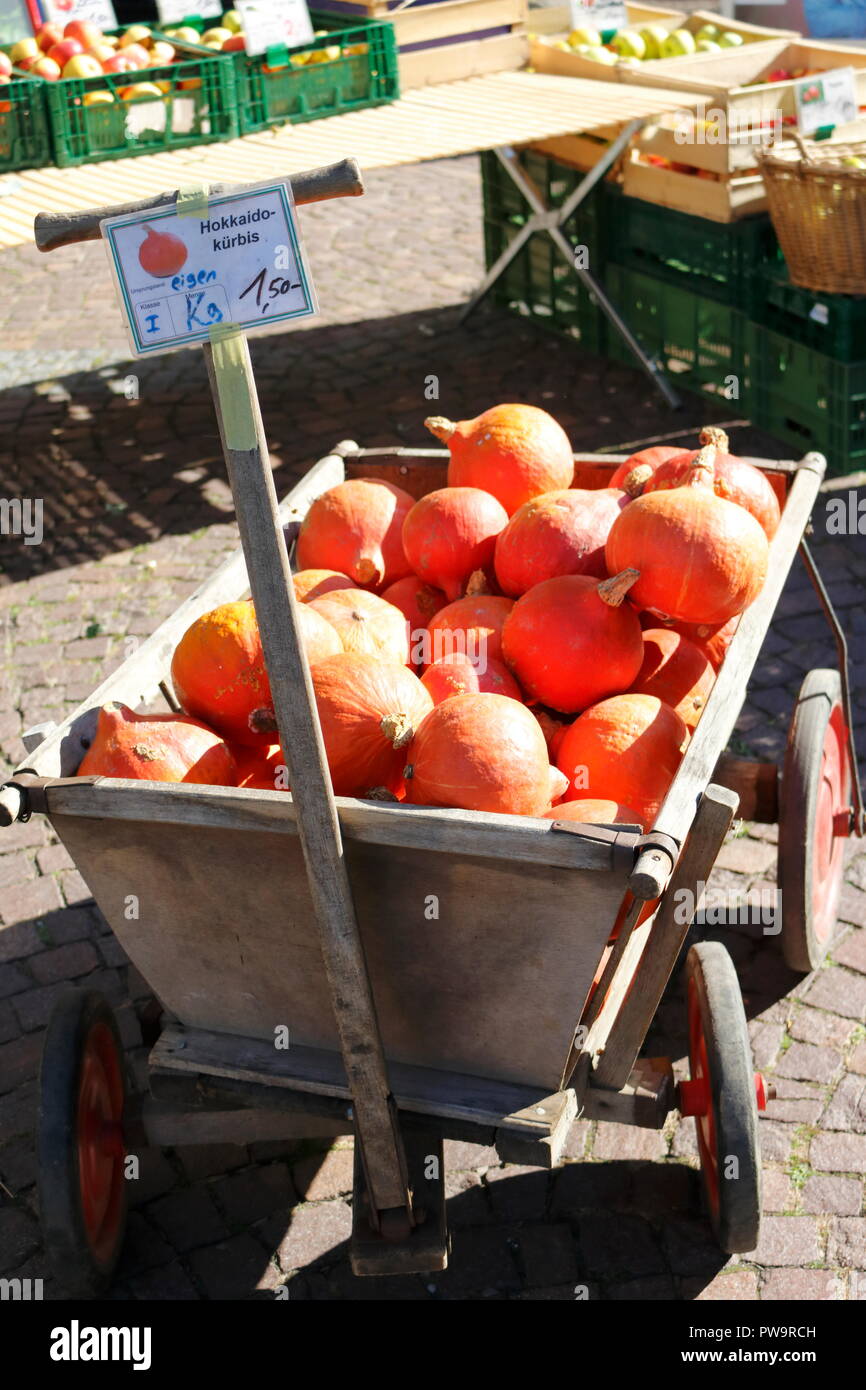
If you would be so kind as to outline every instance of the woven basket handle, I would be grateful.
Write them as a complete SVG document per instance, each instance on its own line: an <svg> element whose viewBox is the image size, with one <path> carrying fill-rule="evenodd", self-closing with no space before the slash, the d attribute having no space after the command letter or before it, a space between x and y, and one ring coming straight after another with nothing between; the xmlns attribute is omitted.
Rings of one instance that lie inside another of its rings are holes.
<svg viewBox="0 0 866 1390"><path fill-rule="evenodd" d="M812 161L812 156L809 151L802 136L798 130L791 130L790 133L799 150L801 157L808 162Z"/></svg>

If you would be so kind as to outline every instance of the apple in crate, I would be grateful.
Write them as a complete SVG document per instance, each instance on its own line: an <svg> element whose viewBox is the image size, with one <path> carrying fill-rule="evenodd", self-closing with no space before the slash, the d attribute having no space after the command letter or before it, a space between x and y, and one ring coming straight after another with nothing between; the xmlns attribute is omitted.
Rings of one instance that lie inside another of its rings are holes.
<svg viewBox="0 0 866 1390"><path fill-rule="evenodd" d="M152 60L149 50L139 43L135 43L122 46L120 52L133 62L138 69L142 69L152 65Z"/></svg>
<svg viewBox="0 0 866 1390"><path fill-rule="evenodd" d="M611 42L611 48L621 57L640 60L644 58L646 51L644 42L639 32L635 30L625 29L615 34Z"/></svg>
<svg viewBox="0 0 866 1390"><path fill-rule="evenodd" d="M614 65L617 61L617 55L609 49L605 47L596 48L590 46L580 51L580 56L590 61L600 63L604 65Z"/></svg>
<svg viewBox="0 0 866 1390"><path fill-rule="evenodd" d="M216 27L207 30L202 34L200 42L206 46L216 45L221 48L224 42L232 37L232 31L223 27Z"/></svg>
<svg viewBox="0 0 866 1390"><path fill-rule="evenodd" d="M122 73L136 71L137 67L136 63L128 58L124 53L116 53L103 64L103 71L108 74Z"/></svg>
<svg viewBox="0 0 866 1390"><path fill-rule="evenodd" d="M691 33L684 29L678 29L669 34L662 47L662 57L673 57L693 54L696 49L695 41Z"/></svg>
<svg viewBox="0 0 866 1390"><path fill-rule="evenodd" d="M114 104L114 97L112 93L107 91L86 92L83 97L83 102L85 106L90 106Z"/></svg>
<svg viewBox="0 0 866 1390"><path fill-rule="evenodd" d="M154 66L166 66L170 64L174 61L176 54L175 48L170 44L163 41L155 41L149 51L149 65Z"/></svg>
<svg viewBox="0 0 866 1390"><path fill-rule="evenodd" d="M94 57L84 53L72 57L62 70L63 79L74 78L88 78L102 75L103 71L101 63Z"/></svg>
<svg viewBox="0 0 866 1390"><path fill-rule="evenodd" d="M669 30L661 25L650 25L642 28L639 32L645 47L645 58L650 61L662 57L662 48L669 34Z"/></svg>
<svg viewBox="0 0 866 1390"><path fill-rule="evenodd" d="M36 42L40 50L45 53L48 53L55 43L61 42L64 36L62 29L57 24L49 23L42 26L36 34Z"/></svg>
<svg viewBox="0 0 866 1390"><path fill-rule="evenodd" d="M742 46L744 41L742 36L738 33L730 31L724 31L719 37L718 42L721 48L727 48Z"/></svg>
<svg viewBox="0 0 866 1390"><path fill-rule="evenodd" d="M14 66L21 67L23 60L30 58L37 59L40 54L40 49L35 38L26 38L15 43L12 47L9 55Z"/></svg>
<svg viewBox="0 0 866 1390"><path fill-rule="evenodd" d="M229 30L234 34L238 34L242 32L242 20L237 10L232 9L226 12L222 17L221 26Z"/></svg>
<svg viewBox="0 0 866 1390"><path fill-rule="evenodd" d="M141 82L122 89L120 95L123 100L133 100L147 98L156 98L161 100L163 96L161 89L156 84L149 82Z"/></svg>
<svg viewBox="0 0 866 1390"><path fill-rule="evenodd" d="M51 47L47 55L63 69L72 58L84 53L84 47L75 39L65 39Z"/></svg>
<svg viewBox="0 0 866 1390"><path fill-rule="evenodd" d="M132 24L120 37L120 48L124 49L132 45L141 45L148 46L152 40L151 30L148 26L140 24Z"/></svg>
<svg viewBox="0 0 866 1390"><path fill-rule="evenodd" d="M11 76L12 70L12 64L7 54L0 52L0 76L7 77Z"/></svg>
<svg viewBox="0 0 866 1390"><path fill-rule="evenodd" d="M719 27L712 23L707 23L700 28L695 35L696 41L706 40L710 41L717 42L719 37L720 32Z"/></svg>
<svg viewBox="0 0 866 1390"><path fill-rule="evenodd" d="M721 47L716 41L707 39L698 39L696 46L697 52L721 52Z"/></svg>
<svg viewBox="0 0 866 1390"><path fill-rule="evenodd" d="M246 41L243 33L235 33L228 39L223 44L221 48L222 52L246 51Z"/></svg>
<svg viewBox="0 0 866 1390"><path fill-rule="evenodd" d="M80 43L85 51L101 39L101 30L95 25L89 21L73 19L67 23L63 31L63 38L68 39L75 39Z"/></svg>
<svg viewBox="0 0 866 1390"><path fill-rule="evenodd" d="M582 47L601 47L601 37L597 29L587 26L574 28L568 35L567 44L572 49L578 49Z"/></svg>
<svg viewBox="0 0 866 1390"><path fill-rule="evenodd" d="M92 45L86 50L89 55L95 58L102 64L113 56L115 50L108 44L100 40Z"/></svg>
<svg viewBox="0 0 866 1390"><path fill-rule="evenodd" d="M176 41L186 43L200 45L202 36L198 32L198 31L190 26L182 26L173 31L172 36Z"/></svg>

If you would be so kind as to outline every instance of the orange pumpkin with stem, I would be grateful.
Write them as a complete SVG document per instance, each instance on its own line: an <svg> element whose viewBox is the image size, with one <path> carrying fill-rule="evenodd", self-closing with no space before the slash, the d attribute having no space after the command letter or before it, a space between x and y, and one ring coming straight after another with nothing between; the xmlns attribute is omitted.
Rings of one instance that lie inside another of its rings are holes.
<svg viewBox="0 0 866 1390"><path fill-rule="evenodd" d="M530 498L552 490L569 488L574 476L573 452L565 431L546 411L534 406L519 404L505 404L491 407L476 418L456 423L443 417L429 417L424 424L437 439L448 445L450 456L448 486L480 488L492 494L511 515Z"/></svg>
<svg viewBox="0 0 866 1390"><path fill-rule="evenodd" d="M637 677L631 685L631 692L656 696L676 711L691 731L696 727L715 681L715 673L708 657L698 646L680 633L668 628L651 628L643 631L644 659Z"/></svg>
<svg viewBox="0 0 866 1390"><path fill-rule="evenodd" d="M729 454L729 438L723 429L711 426L701 430L700 447L711 446L717 451L713 462L714 488L717 496L724 498L746 509L759 523L770 540L776 534L780 519L780 506L775 491L764 473L746 460ZM691 466L701 450L680 453L664 461L644 484L643 492L679 487L686 480Z"/></svg>
<svg viewBox="0 0 866 1390"><path fill-rule="evenodd" d="M496 541L495 568L498 585L506 595L518 597L545 580L561 575L582 574L601 579L607 576L604 547L613 522L630 499L624 491L607 488L596 490L569 489L546 493L527 502L514 513Z"/></svg>
<svg viewBox="0 0 866 1390"><path fill-rule="evenodd" d="M626 482L632 478L632 485L639 490L663 464L672 458L681 456L684 450L679 446L656 445L634 453L616 468L608 483L609 488L626 490ZM641 471L635 475L635 470Z"/></svg>
<svg viewBox="0 0 866 1390"><path fill-rule="evenodd" d="M402 547L402 526L416 500L402 489L389 483L371 479L352 479L330 488L314 501L301 524L295 546L299 568L326 568L347 575L357 587L378 589L412 573Z"/></svg>
<svg viewBox="0 0 866 1390"><path fill-rule="evenodd" d="M416 660L425 665L455 651L468 654L477 664L489 659L502 659L501 638L502 628L515 603L508 597L481 594L462 598L446 606L437 613L428 625L426 641L417 643Z"/></svg>
<svg viewBox="0 0 866 1390"><path fill-rule="evenodd" d="M494 497L478 487L449 487L429 493L416 502L404 521L402 537L405 555L416 575L430 585L441 590L450 602L465 594L470 579L475 573L492 567L496 539L507 523L508 517L504 509Z"/></svg>
<svg viewBox="0 0 866 1390"><path fill-rule="evenodd" d="M522 691L503 663L492 657L481 663L476 663L468 656L457 651L437 660L428 666L422 678L422 683L430 694L434 705L460 694L475 693L493 693L509 697L522 703Z"/></svg>
<svg viewBox="0 0 866 1390"><path fill-rule="evenodd" d="M351 588L335 590L311 601L308 607L329 622L337 632L344 651L374 655L408 664L410 657L408 625L401 611L377 595L364 590Z"/></svg>
<svg viewBox="0 0 866 1390"><path fill-rule="evenodd" d="M231 751L225 741L204 723L186 716L174 714L139 714L117 702L104 705L99 712L95 738L79 766L77 775L214 785L235 785L236 767Z"/></svg>
<svg viewBox="0 0 866 1390"><path fill-rule="evenodd" d="M400 663L362 653L345 652L317 664L312 677L327 758L336 795L364 796L374 789L384 788L395 794L401 791L407 748L421 722L433 707L430 695L413 673Z"/></svg>

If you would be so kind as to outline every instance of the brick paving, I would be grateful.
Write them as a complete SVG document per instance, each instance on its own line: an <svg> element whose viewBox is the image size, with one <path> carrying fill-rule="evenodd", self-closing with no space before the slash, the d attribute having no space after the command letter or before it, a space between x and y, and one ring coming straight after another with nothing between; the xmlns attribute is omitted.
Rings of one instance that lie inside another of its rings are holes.
<svg viewBox="0 0 866 1390"><path fill-rule="evenodd" d="M693 1125L673 1115L662 1133L577 1121L558 1172L500 1164L494 1151L446 1143L453 1261L443 1276L359 1282L348 1271L352 1142L197 1146L142 1154L115 1299L271 1298L278 1287L300 1300L416 1299L817 1300L866 1297L866 849L849 847L839 940L824 968L803 980L783 967L777 939L750 924L693 928L693 936L725 941L739 973L757 1065L774 1078L777 1094L762 1121L765 1219L758 1250L727 1260L714 1246L701 1209ZM44 542L32 547L4 538L0 576L0 755L8 766L22 757L21 731L36 722L62 719L204 578L235 543L232 511L200 355L194 351L139 364L128 363L100 246L84 246L41 258L27 248L2 256L0 494L44 498ZM302 212L324 316L290 333L254 342L253 352L279 491L339 439L424 444L425 384L438 377L440 410L460 418L502 399L530 399L557 414L578 448L611 449L679 431L683 439L715 411L693 397L672 416L637 372L578 354L571 345L491 309L461 330L456 312L482 271L477 163L468 159L373 177L366 198ZM46 1296L64 1296L49 1274L39 1236L33 1143L37 1070L42 1029L66 981L96 986L115 1006L132 1073L141 1085L147 1052L139 1016L149 991L108 930L74 866L41 819L0 831L0 1274L46 1277ZM767 639L732 746L742 754L779 759L796 690L806 669L833 664L833 651L803 571L795 567ZM828 536L823 498L815 510L813 545L852 642L855 683L863 690L866 565L864 536ZM774 884L776 827L738 825L720 859L712 882L734 902ZM683 1074L685 1011L677 979L661 1004L646 1051L673 1057ZM783 456L785 450L744 423L731 431L738 452ZM855 715L861 746L866 746L862 697ZM137 398L126 399L129 376L137 378Z"/></svg>

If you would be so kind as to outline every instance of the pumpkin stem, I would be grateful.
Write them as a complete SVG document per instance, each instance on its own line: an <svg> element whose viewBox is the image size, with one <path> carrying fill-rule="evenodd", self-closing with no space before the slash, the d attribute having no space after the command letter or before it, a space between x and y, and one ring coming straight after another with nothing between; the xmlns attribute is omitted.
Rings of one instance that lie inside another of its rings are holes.
<svg viewBox="0 0 866 1390"><path fill-rule="evenodd" d="M684 486L696 486L714 490L714 466L717 453L716 447L711 445L703 446L691 464L684 480Z"/></svg>
<svg viewBox="0 0 866 1390"><path fill-rule="evenodd" d="M364 794L363 799L369 799L374 801L398 803L398 796L383 785L368 789Z"/></svg>
<svg viewBox="0 0 866 1390"><path fill-rule="evenodd" d="M624 600L629 590L640 577L640 572L633 568L627 568L617 575L600 583L597 591L599 598L612 607L619 607Z"/></svg>
<svg viewBox="0 0 866 1390"><path fill-rule="evenodd" d="M729 453L729 438L724 430L717 426L707 426L702 428L699 437L700 446L712 446L721 453Z"/></svg>
<svg viewBox="0 0 866 1390"><path fill-rule="evenodd" d="M473 597L481 595L490 595L491 591L489 583L483 570L480 569L473 572L470 576L466 586L465 597Z"/></svg>
<svg viewBox="0 0 866 1390"><path fill-rule="evenodd" d="M248 725L253 734L278 733L274 709L271 705L251 711L248 717Z"/></svg>
<svg viewBox="0 0 866 1390"><path fill-rule="evenodd" d="M361 585L378 584L384 579L384 568L374 559L368 556L360 556L354 561L352 577Z"/></svg>
<svg viewBox="0 0 866 1390"><path fill-rule="evenodd" d="M426 428L442 443L447 443L457 428L456 424L445 417L428 417L424 422Z"/></svg>
<svg viewBox="0 0 866 1390"><path fill-rule="evenodd" d="M632 498L638 497L653 474L653 468L648 464L637 465L628 473L622 484L622 489Z"/></svg>
<svg viewBox="0 0 866 1390"><path fill-rule="evenodd" d="M400 749L411 741L414 736L414 728L408 715L402 712L386 715L380 721L380 730L396 750Z"/></svg>

